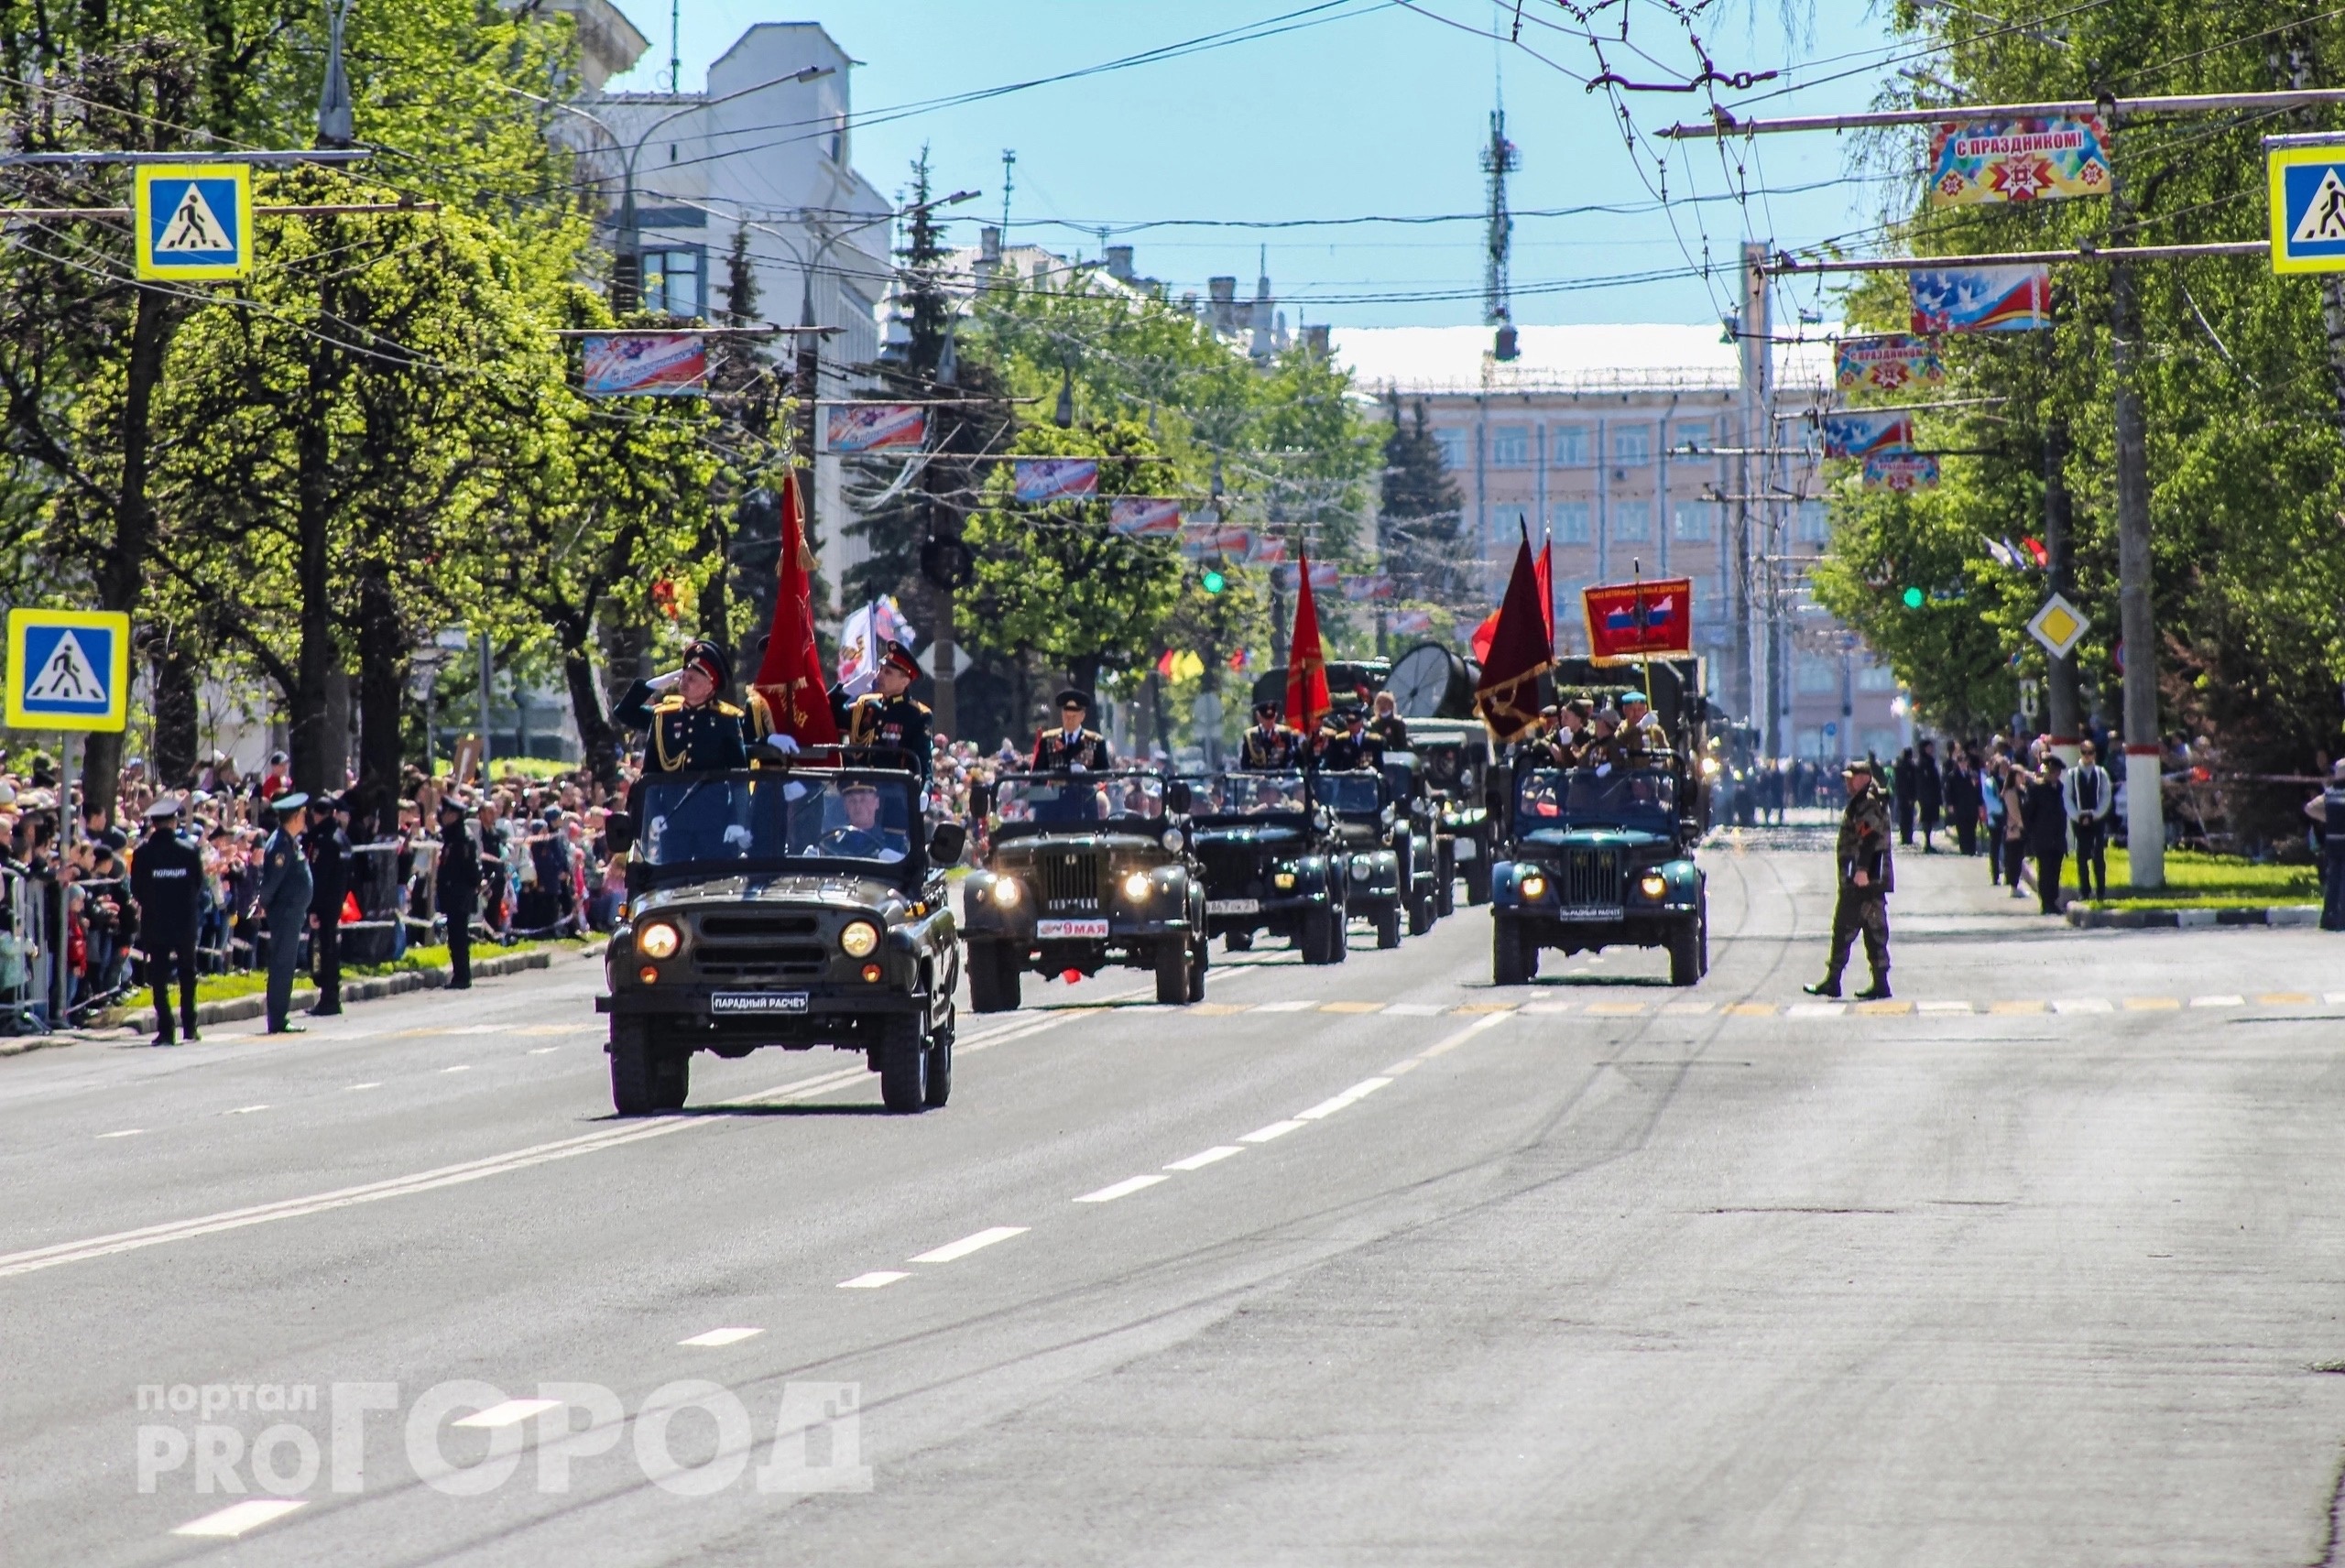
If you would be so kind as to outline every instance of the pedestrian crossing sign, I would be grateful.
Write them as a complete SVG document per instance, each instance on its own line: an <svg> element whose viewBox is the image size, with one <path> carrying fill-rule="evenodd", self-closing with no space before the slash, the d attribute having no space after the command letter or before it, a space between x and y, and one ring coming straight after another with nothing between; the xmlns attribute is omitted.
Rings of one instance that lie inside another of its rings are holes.
<svg viewBox="0 0 2345 1568"><path fill-rule="evenodd" d="M136 277L147 279L210 280L245 277L253 270L253 201L250 165L143 165L136 170L133 216Z"/></svg>
<svg viewBox="0 0 2345 1568"><path fill-rule="evenodd" d="M126 728L129 663L129 617L116 613L15 609L8 614L5 724L11 728L119 732Z"/></svg>
<svg viewBox="0 0 2345 1568"><path fill-rule="evenodd" d="M2345 146L2274 147L2268 154L2272 264L2275 274L2345 271Z"/></svg>

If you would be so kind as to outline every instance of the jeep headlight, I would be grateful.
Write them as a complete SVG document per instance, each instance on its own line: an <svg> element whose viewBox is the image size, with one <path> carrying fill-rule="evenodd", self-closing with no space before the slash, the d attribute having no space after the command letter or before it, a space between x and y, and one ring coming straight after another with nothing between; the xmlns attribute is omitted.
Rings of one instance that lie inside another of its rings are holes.
<svg viewBox="0 0 2345 1568"><path fill-rule="evenodd" d="M879 944L880 933L877 925L867 920L856 920L847 923L840 932L839 941L842 951L851 958L864 958L873 953Z"/></svg>
<svg viewBox="0 0 2345 1568"><path fill-rule="evenodd" d="M663 960L671 956L677 952L682 940L676 926L667 922L654 920L638 929L635 939L638 951L644 956L657 960Z"/></svg>
<svg viewBox="0 0 2345 1568"><path fill-rule="evenodd" d="M1297 873L1292 868L1280 868L1274 872L1272 878L1274 887L1281 891L1290 891L1296 886Z"/></svg>
<svg viewBox="0 0 2345 1568"><path fill-rule="evenodd" d="M1665 877L1657 872L1648 872L1642 877L1639 885L1640 891L1644 898L1650 900L1660 900L1667 891Z"/></svg>
<svg viewBox="0 0 2345 1568"><path fill-rule="evenodd" d="M1167 852L1176 854L1180 853L1185 843L1184 835L1179 828L1167 828L1161 836L1161 844Z"/></svg>
<svg viewBox="0 0 2345 1568"><path fill-rule="evenodd" d="M1022 899L1022 884L1015 878L1005 877L993 884L991 891L992 899L998 906L1005 909L1016 908Z"/></svg>
<svg viewBox="0 0 2345 1568"><path fill-rule="evenodd" d="M1547 890L1547 882L1543 875L1533 873L1522 877L1518 885L1518 890L1523 900L1533 901L1543 899Z"/></svg>
<svg viewBox="0 0 2345 1568"><path fill-rule="evenodd" d="M1374 865L1372 858L1367 855L1359 855L1352 858L1349 866L1349 874L1353 880L1365 882L1373 876Z"/></svg>
<svg viewBox="0 0 2345 1568"><path fill-rule="evenodd" d="M1125 898L1131 902L1143 902L1149 898L1152 886L1149 875L1144 871L1134 871L1124 878L1121 886Z"/></svg>

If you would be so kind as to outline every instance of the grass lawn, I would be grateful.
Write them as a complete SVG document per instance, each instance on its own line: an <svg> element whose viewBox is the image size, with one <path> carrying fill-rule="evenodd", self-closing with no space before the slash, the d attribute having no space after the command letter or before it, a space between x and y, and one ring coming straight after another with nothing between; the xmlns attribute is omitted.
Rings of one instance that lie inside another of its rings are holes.
<svg viewBox="0 0 2345 1568"><path fill-rule="evenodd" d="M2241 858L2186 851L2169 851L2165 857L2165 887L2137 895L2119 887L2130 882L2130 866L2125 850L2112 847L2108 853L2108 872L2111 891L2121 896L2088 902L2087 907L2097 909L2169 908L2183 905L2197 908L2240 908L2318 902L2319 898L2318 873L2313 866L2252 863ZM2073 878L2073 865L2066 874Z"/></svg>
<svg viewBox="0 0 2345 1568"><path fill-rule="evenodd" d="M408 971L446 966L449 962L448 949L443 945L410 947L398 961L390 964L344 965L344 979L375 977ZM266 971L199 976L197 994L198 1003L227 1000L265 992L267 985ZM551 941L529 941L508 947L477 942L472 951L474 961L540 949L573 953L592 939L573 938ZM306 972L297 977L297 989L313 985ZM141 991L135 1001L145 1006L152 994Z"/></svg>

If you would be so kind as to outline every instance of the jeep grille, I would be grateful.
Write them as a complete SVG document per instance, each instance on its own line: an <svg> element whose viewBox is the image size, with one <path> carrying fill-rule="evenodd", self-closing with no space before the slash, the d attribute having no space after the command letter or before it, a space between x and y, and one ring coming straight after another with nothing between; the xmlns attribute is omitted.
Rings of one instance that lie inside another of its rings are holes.
<svg viewBox="0 0 2345 1568"><path fill-rule="evenodd" d="M1044 909L1051 912L1096 912L1102 909L1102 885L1105 879L1106 859L1104 852L1073 852L1046 848L1036 853L1035 868L1042 892Z"/></svg>
<svg viewBox="0 0 2345 1568"><path fill-rule="evenodd" d="M1620 907L1623 895L1620 854L1612 849L1565 849L1556 868L1562 904L1568 909L1600 906Z"/></svg>
<svg viewBox="0 0 2345 1568"><path fill-rule="evenodd" d="M693 950L694 971L707 979L740 982L816 978L823 973L831 957L828 948L819 941L788 941L818 936L820 919L813 914L744 910L702 916L697 922L699 939Z"/></svg>

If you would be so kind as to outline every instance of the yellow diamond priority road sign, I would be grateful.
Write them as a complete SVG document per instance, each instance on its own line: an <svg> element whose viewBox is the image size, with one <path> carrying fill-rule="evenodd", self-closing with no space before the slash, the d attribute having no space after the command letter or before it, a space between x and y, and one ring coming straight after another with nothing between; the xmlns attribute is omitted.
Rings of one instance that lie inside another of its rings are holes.
<svg viewBox="0 0 2345 1568"><path fill-rule="evenodd" d="M2089 618L2057 593L2051 595L2028 624L2027 630L2056 658L2066 658L2072 652L2090 626Z"/></svg>

